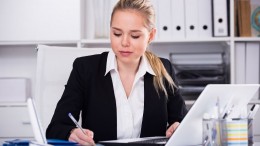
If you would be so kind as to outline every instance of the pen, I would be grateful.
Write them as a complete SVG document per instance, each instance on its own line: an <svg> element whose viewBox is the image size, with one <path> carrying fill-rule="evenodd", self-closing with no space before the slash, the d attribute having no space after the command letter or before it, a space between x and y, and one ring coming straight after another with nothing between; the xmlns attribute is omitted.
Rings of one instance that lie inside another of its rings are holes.
<svg viewBox="0 0 260 146"><path fill-rule="evenodd" d="M219 117L223 119L227 117L225 116L229 116L227 115L230 114L231 111L229 111L233 108L234 104L232 103L233 97L231 97L228 101L224 107L223 112L222 110L221 117Z"/></svg>
<svg viewBox="0 0 260 146"><path fill-rule="evenodd" d="M204 141L203 145L206 146L208 146L210 144L209 141L210 143L209 138L207 135L204 140Z"/></svg>
<svg viewBox="0 0 260 146"><path fill-rule="evenodd" d="M255 103L251 108L248 114L248 119L251 117L253 110L255 106Z"/></svg>
<svg viewBox="0 0 260 146"><path fill-rule="evenodd" d="M87 135L84 131L83 129L78 123L71 113L68 114L68 115L73 122L75 123L76 127L80 128L82 132L86 135Z"/></svg>
<svg viewBox="0 0 260 146"><path fill-rule="evenodd" d="M211 132L212 129L210 125L210 123L207 123L206 127L207 126L208 137L209 145L212 145L212 133L211 135L212 130ZM208 146L207 144L206 146Z"/></svg>
<svg viewBox="0 0 260 146"><path fill-rule="evenodd" d="M211 138L212 138L210 125L212 121L210 118L210 115L208 113L204 113L203 117L203 121L204 123L202 124L205 124L205 135L206 133L203 144L205 146L210 146L212 142L211 143Z"/></svg>
<svg viewBox="0 0 260 146"><path fill-rule="evenodd" d="M259 104L254 104L250 110L249 114L248 115L248 119L253 119L255 115L259 108Z"/></svg>
<svg viewBox="0 0 260 146"><path fill-rule="evenodd" d="M221 118L220 105L220 100L218 96L217 98L216 106L217 110L217 118L221 119L219 118Z"/></svg>
<svg viewBox="0 0 260 146"><path fill-rule="evenodd" d="M224 113L223 118L224 119L225 119L229 116L232 111L234 107L234 103L229 109L226 109L228 110Z"/></svg>

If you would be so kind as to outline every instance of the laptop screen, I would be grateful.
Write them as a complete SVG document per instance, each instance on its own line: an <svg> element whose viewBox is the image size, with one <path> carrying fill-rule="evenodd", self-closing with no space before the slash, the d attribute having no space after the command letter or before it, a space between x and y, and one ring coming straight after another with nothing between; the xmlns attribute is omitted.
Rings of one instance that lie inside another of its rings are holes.
<svg viewBox="0 0 260 146"><path fill-rule="evenodd" d="M39 115L37 113L36 107L33 99L32 98L28 98L27 100L27 104L29 112L29 115L33 131L34 135L34 137L36 141L37 142L41 144L47 144L47 141L41 124L39 119Z"/></svg>

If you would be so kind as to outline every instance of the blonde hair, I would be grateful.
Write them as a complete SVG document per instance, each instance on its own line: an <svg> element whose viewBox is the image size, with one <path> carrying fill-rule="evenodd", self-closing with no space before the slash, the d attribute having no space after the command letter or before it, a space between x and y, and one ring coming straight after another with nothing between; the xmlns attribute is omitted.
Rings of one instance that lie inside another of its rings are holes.
<svg viewBox="0 0 260 146"><path fill-rule="evenodd" d="M154 9L150 1L148 0L119 0L114 7L111 15L111 19L110 25L111 25L114 14L117 10L133 10L139 12L144 16L145 20L145 26L149 31L153 28L155 28L155 16Z"/></svg>
<svg viewBox="0 0 260 146"><path fill-rule="evenodd" d="M145 21L145 26L150 32L154 27L155 29L155 14L154 9L150 1L151 0L119 0L115 6L112 12L110 25L111 25L113 16L116 11L121 10L133 10L138 12L144 17ZM152 68L156 75L153 79L153 83L156 90L159 95L159 90L162 90L167 97L168 95L165 85L165 79L168 83L171 90L172 88L172 92L174 91L174 87L177 87L173 81L171 77L166 70L163 64L159 58L151 52L146 50L145 54Z"/></svg>
<svg viewBox="0 0 260 146"><path fill-rule="evenodd" d="M166 70L163 64L159 58L151 52L150 51L146 51L145 54L152 68L156 75L153 79L153 83L158 94L159 89L163 91L166 96L168 96L168 94L165 85L165 80L167 81L170 87L170 90L171 88L173 92L174 91L174 87L177 87L171 77Z"/></svg>

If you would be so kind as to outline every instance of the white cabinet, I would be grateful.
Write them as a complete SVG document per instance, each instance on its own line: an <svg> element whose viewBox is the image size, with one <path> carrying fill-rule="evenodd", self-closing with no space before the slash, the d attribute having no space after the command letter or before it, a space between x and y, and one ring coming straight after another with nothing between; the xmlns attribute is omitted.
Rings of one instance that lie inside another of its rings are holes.
<svg viewBox="0 0 260 146"><path fill-rule="evenodd" d="M26 0L22 1L18 0L2 0L0 3L0 22L1 20L0 29L0 42L9 42L16 41L18 42L23 41L27 42L38 41L76 41L80 39L80 31L81 33L80 24L80 0L54 0L56 1L48 0Z"/></svg>
<svg viewBox="0 0 260 146"><path fill-rule="evenodd" d="M0 124L0 139L5 138L31 138L33 137L33 133L30 121L29 116L28 110L26 104L20 103L17 104L13 103L14 104L6 103L7 104L1 103L0 108L0 115L1 119Z"/></svg>

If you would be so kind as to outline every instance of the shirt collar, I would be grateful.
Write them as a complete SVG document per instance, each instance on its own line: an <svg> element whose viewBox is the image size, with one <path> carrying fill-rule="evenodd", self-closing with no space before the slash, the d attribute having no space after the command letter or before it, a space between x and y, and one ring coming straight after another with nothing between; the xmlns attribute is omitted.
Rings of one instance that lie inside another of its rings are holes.
<svg viewBox="0 0 260 146"><path fill-rule="evenodd" d="M105 75L108 75L106 74L112 70L117 70L117 67L116 58L114 53L111 49L108 54L106 66L106 70Z"/></svg>
<svg viewBox="0 0 260 146"><path fill-rule="evenodd" d="M152 68L145 55L143 55L139 66L138 73L142 74L143 76L146 72L150 73L150 74L155 76L155 74ZM118 71L117 70L117 68L116 57L113 51L111 49L108 54L107 60L106 69L105 75L112 70Z"/></svg>

